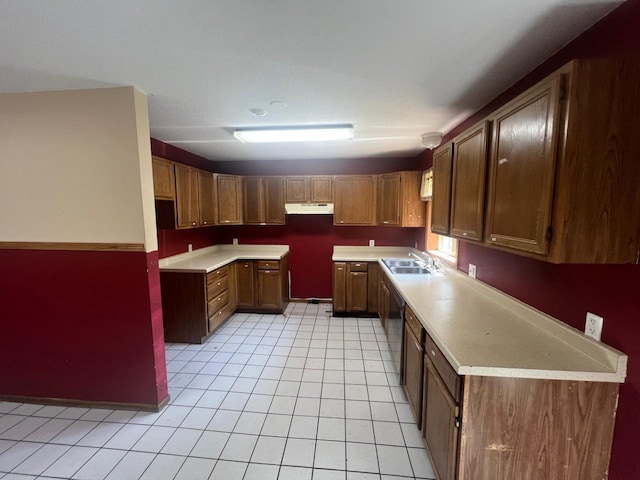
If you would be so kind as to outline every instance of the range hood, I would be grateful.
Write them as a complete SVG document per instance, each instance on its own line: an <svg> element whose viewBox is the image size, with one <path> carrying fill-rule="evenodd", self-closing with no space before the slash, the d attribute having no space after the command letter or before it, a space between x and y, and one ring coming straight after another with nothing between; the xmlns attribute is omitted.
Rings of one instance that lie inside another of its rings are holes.
<svg viewBox="0 0 640 480"><path fill-rule="evenodd" d="M334 203L285 203L285 210L286 214L319 214L332 215L334 211Z"/></svg>

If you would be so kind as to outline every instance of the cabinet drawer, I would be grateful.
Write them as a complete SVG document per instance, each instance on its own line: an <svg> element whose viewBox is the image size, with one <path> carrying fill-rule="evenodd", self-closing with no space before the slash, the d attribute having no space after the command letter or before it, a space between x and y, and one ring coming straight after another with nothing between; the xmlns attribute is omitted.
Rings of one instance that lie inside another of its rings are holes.
<svg viewBox="0 0 640 480"><path fill-rule="evenodd" d="M219 268L207 274L207 284L210 284L222 277L228 275L229 270L229 266L225 264L225 266Z"/></svg>
<svg viewBox="0 0 640 480"><path fill-rule="evenodd" d="M229 296L229 292L230 291L226 290L221 293L212 299L208 303L208 316L211 317L221 309L228 304Z"/></svg>
<svg viewBox="0 0 640 480"><path fill-rule="evenodd" d="M349 264L349 268L351 272L367 272L368 270L368 264L365 262L350 262Z"/></svg>
<svg viewBox="0 0 640 480"><path fill-rule="evenodd" d="M229 288L229 281L228 276L224 276L220 278L207 285L207 300L209 301L214 299L218 295Z"/></svg>
<svg viewBox="0 0 640 480"><path fill-rule="evenodd" d="M211 332L223 323L233 312L228 304L218 311L213 315L208 318L208 324L209 332Z"/></svg>
<svg viewBox="0 0 640 480"><path fill-rule="evenodd" d="M424 337L423 334L423 328L421 324L415 315L408 306L405 310L405 319L406 323L411 330L420 344L422 345Z"/></svg>
<svg viewBox="0 0 640 480"><path fill-rule="evenodd" d="M276 260L270 260L268 261L264 260L260 260L256 262L257 264L257 269L260 270L264 270L279 269L280 265L280 262Z"/></svg>
<svg viewBox="0 0 640 480"><path fill-rule="evenodd" d="M458 402L460 401L460 384L461 386L460 378L444 356L431 337L427 333L425 336L425 355L429 357L441 378L454 399Z"/></svg>

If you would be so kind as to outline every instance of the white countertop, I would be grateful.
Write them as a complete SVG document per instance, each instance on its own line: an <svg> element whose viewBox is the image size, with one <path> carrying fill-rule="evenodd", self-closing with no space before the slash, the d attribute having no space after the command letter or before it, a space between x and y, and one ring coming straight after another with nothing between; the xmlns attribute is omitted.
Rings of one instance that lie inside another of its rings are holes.
<svg viewBox="0 0 640 480"><path fill-rule="evenodd" d="M393 275L384 265L380 259L406 257L411 253L425 256L415 249L390 247L343 247L335 246L333 261L377 261L392 283L459 375L469 375L612 382L623 383L626 375L627 356L609 346L586 337L583 333L481 282L452 269L446 269L447 274L443 276L427 275Z"/></svg>
<svg viewBox="0 0 640 480"><path fill-rule="evenodd" d="M289 253L289 247L286 245L216 245L180 254L159 260L159 270L163 272L208 273L236 260L279 260Z"/></svg>

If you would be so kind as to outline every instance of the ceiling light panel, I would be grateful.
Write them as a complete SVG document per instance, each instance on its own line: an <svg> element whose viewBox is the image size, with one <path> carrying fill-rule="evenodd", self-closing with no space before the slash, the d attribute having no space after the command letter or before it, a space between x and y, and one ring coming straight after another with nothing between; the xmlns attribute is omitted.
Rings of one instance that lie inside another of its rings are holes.
<svg viewBox="0 0 640 480"><path fill-rule="evenodd" d="M239 129L235 130L234 135L237 139L244 143L279 143L302 142L316 142L353 140L354 128L352 125L340 125L338 126L300 127L289 127L281 128L277 127L267 128L257 128Z"/></svg>

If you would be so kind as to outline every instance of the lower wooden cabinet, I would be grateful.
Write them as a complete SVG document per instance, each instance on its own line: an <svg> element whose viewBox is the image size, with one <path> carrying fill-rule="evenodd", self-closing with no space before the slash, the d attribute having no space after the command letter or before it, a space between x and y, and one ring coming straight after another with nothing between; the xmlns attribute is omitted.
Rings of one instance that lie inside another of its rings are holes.
<svg viewBox="0 0 640 480"><path fill-rule="evenodd" d="M422 421L422 434L437 480L536 480L540 479L553 480L573 479L592 480L608 478L608 469L618 396L619 384L613 383L482 376L459 376L427 333L424 341ZM408 346L408 360L414 355ZM410 399L413 395L407 388L407 394Z"/></svg>
<svg viewBox="0 0 640 480"><path fill-rule="evenodd" d="M160 272L162 299L164 334L166 342L191 343L201 343L236 310L236 267L233 263L207 273Z"/></svg>
<svg viewBox="0 0 640 480"><path fill-rule="evenodd" d="M407 307L405 311L404 343L403 368L404 375L403 381L404 389L416 423L420 427L422 423L423 372L423 361L424 351L423 344L424 330L411 310Z"/></svg>
<svg viewBox="0 0 640 480"><path fill-rule="evenodd" d="M377 263L371 262L334 262L333 267L333 311L339 313L377 313L378 309L378 288L376 280L378 275L378 267Z"/></svg>
<svg viewBox="0 0 640 480"><path fill-rule="evenodd" d="M241 260L237 262L238 274L238 309L242 311L257 311L282 313L289 302L288 255L279 260Z"/></svg>

